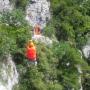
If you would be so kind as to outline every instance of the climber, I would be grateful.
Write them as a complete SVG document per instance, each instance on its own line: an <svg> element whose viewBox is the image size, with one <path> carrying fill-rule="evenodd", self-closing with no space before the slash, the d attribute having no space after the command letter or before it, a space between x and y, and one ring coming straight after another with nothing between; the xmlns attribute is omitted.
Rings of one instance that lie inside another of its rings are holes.
<svg viewBox="0 0 90 90"><path fill-rule="evenodd" d="M30 40L26 46L26 55L27 59L31 62L30 63L35 65L36 67L37 63L36 50L36 48L32 40Z"/></svg>
<svg viewBox="0 0 90 90"><path fill-rule="evenodd" d="M41 29L39 24L36 24L34 28L34 35L40 35L41 33Z"/></svg>

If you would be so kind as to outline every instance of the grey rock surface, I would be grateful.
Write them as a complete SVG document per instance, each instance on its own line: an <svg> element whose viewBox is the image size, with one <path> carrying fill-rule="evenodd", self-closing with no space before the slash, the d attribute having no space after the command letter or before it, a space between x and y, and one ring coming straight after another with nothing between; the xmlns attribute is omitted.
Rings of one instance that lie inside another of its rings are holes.
<svg viewBox="0 0 90 90"><path fill-rule="evenodd" d="M31 3L27 6L26 13L26 19L30 24L30 25L34 27L36 24L40 24L41 28L44 28L45 27L48 20L50 20L50 9L49 11L50 7L50 2L46 0L32 0L31 2L33 3Z"/></svg>
<svg viewBox="0 0 90 90"><path fill-rule="evenodd" d="M0 0L0 12L7 11L8 10L12 10L13 8L13 4L12 6L9 0Z"/></svg>

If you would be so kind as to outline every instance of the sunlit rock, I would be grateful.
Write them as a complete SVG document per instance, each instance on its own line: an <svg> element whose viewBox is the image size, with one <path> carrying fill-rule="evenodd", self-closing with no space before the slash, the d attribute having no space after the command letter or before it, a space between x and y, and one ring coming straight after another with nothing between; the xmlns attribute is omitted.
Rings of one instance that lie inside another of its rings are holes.
<svg viewBox="0 0 90 90"><path fill-rule="evenodd" d="M44 44L49 46L52 45L52 40L47 37L40 35L34 35L32 38L32 40L36 40L34 41L39 42L45 43Z"/></svg>
<svg viewBox="0 0 90 90"><path fill-rule="evenodd" d="M30 24L30 25L34 27L37 23L41 25L41 28L43 28L47 25L46 24L50 19L50 9L49 11L50 7L50 2L46 0L31 0L30 4L27 6L26 13L26 19Z"/></svg>
<svg viewBox="0 0 90 90"><path fill-rule="evenodd" d="M13 9L13 4L12 6L9 0L0 0L0 12L11 10Z"/></svg>
<svg viewBox="0 0 90 90"><path fill-rule="evenodd" d="M0 61L0 90L12 90L13 86L17 84L18 82L18 76L19 76L17 72L16 67L13 61L12 62L12 58L11 55L8 55L5 60L2 61L4 62Z"/></svg>
<svg viewBox="0 0 90 90"><path fill-rule="evenodd" d="M90 56L90 45L87 45L83 47L83 53L86 58L89 58Z"/></svg>

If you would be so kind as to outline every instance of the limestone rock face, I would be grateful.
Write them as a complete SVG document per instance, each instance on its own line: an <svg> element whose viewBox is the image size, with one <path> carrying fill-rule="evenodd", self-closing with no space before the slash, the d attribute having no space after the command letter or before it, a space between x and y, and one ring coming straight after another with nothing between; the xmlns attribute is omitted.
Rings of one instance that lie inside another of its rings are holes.
<svg viewBox="0 0 90 90"><path fill-rule="evenodd" d="M37 23L40 24L41 28L44 28L45 27L48 20L50 20L50 9L49 11L50 7L50 2L46 0L31 0L29 5L27 6L26 13L26 20L29 20L27 21L31 24L30 25L34 27L36 23L37 25Z"/></svg>
<svg viewBox="0 0 90 90"><path fill-rule="evenodd" d="M12 59L11 55L9 55L2 61L4 62L0 61L0 90L12 90L14 85L16 85L18 82L18 76L19 76L17 71L16 68L15 64Z"/></svg>
<svg viewBox="0 0 90 90"><path fill-rule="evenodd" d="M47 37L40 35L34 35L32 38L32 40L35 40L37 42L41 42L46 45L51 46L53 42L52 41L52 40Z"/></svg>
<svg viewBox="0 0 90 90"><path fill-rule="evenodd" d="M36 24L40 24L39 25L42 30L46 25L46 24L50 19L50 4L49 0L31 0L29 5L27 6L26 11L26 19L33 28ZM42 35L34 35L33 34L32 39L38 42L41 42L47 45L51 45L52 44L52 40L51 40L47 37L46 37L41 34Z"/></svg>
<svg viewBox="0 0 90 90"><path fill-rule="evenodd" d="M86 58L90 58L90 36L88 36L87 44L84 46L82 50L85 57Z"/></svg>
<svg viewBox="0 0 90 90"><path fill-rule="evenodd" d="M83 51L84 55L86 58L90 58L90 45L87 45L83 47Z"/></svg>
<svg viewBox="0 0 90 90"><path fill-rule="evenodd" d="M11 5L9 0L0 0L0 12L10 10L14 9L13 8L13 6Z"/></svg>

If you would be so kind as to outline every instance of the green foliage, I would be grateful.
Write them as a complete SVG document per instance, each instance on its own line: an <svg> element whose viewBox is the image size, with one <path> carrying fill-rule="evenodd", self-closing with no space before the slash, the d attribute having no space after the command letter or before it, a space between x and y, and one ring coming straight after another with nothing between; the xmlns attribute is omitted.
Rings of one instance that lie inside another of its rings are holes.
<svg viewBox="0 0 90 90"><path fill-rule="evenodd" d="M53 37L54 34L55 36L55 30L52 24L50 23L48 26L47 24L47 28L46 26L43 33L46 37L47 36L51 38ZM51 34L51 32L52 32L52 33Z"/></svg>
<svg viewBox="0 0 90 90"><path fill-rule="evenodd" d="M62 40L69 41L73 43L76 43L77 47L81 49L85 44L87 40L86 35L90 30L89 23L90 18L87 13L87 12L83 14L83 9L87 10L85 9L87 8L83 5L81 8L80 5L82 5L83 1L74 0L76 1L70 0L65 0L67 1L63 0L64 1L60 0L52 0L51 3L52 6L50 7L54 10L52 10L54 21L53 19L54 23L53 21L54 26L53 24L54 28L55 26L56 36L59 41ZM85 2L86 5L87 4L89 3L89 1L87 3Z"/></svg>
<svg viewBox="0 0 90 90"><path fill-rule="evenodd" d="M1 46L0 50L0 54L1 56L8 53L12 52L13 53L23 50L23 49L25 46L25 44L28 39L28 38L32 38L30 36L30 34L28 30L29 30L28 27L24 27L16 28L8 26L4 24L0 24L0 48Z"/></svg>
<svg viewBox="0 0 90 90"><path fill-rule="evenodd" d="M89 70L87 74L87 72L84 72L83 77L83 83L82 86L83 84L83 89L85 90L89 90L90 88L90 73Z"/></svg>
<svg viewBox="0 0 90 90"><path fill-rule="evenodd" d="M60 45L56 45L55 48L54 52L55 52L56 55L54 56L57 56L59 60L58 67L58 72L57 73L59 82L65 87L63 88L67 88L65 90L69 89L72 90L70 89L75 88L75 90L78 90L79 88L78 78L78 74L77 65L79 65L83 68L82 69L84 68L82 67L87 68L88 64L82 59L81 60L81 56L78 50L73 47L66 42L66 43L61 42Z"/></svg>
<svg viewBox="0 0 90 90"><path fill-rule="evenodd" d="M2 23L5 23L11 26L15 27L19 27L25 25L23 26L27 25L27 22L25 20L25 15L23 11L19 9L16 9L11 12L4 12L0 15L2 15L1 20Z"/></svg>
<svg viewBox="0 0 90 90"><path fill-rule="evenodd" d="M52 84L52 82L49 86L49 90L63 90L62 86L59 84Z"/></svg>

